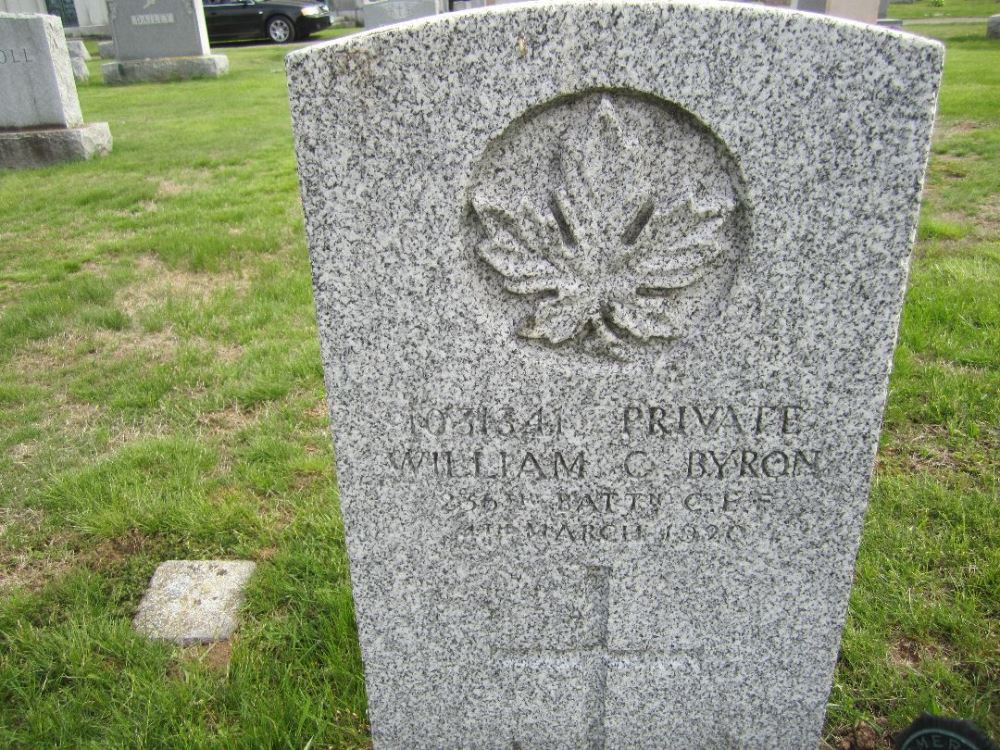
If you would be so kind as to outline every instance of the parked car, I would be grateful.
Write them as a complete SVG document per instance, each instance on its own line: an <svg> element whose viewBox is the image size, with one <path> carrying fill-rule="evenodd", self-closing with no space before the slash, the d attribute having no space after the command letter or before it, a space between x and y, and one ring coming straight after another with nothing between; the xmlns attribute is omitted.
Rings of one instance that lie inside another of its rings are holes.
<svg viewBox="0 0 1000 750"><path fill-rule="evenodd" d="M307 0L203 0L208 35L211 41L224 41L240 39L268 38L273 42L282 43L304 38L331 25L331 16L328 4Z"/></svg>

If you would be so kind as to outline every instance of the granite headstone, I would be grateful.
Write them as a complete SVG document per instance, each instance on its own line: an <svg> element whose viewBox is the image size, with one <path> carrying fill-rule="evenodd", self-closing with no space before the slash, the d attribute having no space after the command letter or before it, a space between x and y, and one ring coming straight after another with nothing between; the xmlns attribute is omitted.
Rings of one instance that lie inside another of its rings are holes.
<svg viewBox="0 0 1000 750"><path fill-rule="evenodd" d="M38 14L0 14L0 149L0 169L27 168L86 158L110 152L112 141L107 123L84 123L74 80L74 74L60 19L54 16Z"/></svg>
<svg viewBox="0 0 1000 750"><path fill-rule="evenodd" d="M426 19L294 52L286 62L340 492L375 748L816 748L823 723L870 485L940 78L943 48L934 41L820 16L728 2L522 4ZM461 71L445 76L427 60L462 61Z"/></svg>
<svg viewBox="0 0 1000 750"><path fill-rule="evenodd" d="M202 0L108 0L115 57L114 61L102 64L102 74L106 83L124 83L177 80L206 77L217 77L228 72L229 62L225 55L212 54L210 50Z"/></svg>

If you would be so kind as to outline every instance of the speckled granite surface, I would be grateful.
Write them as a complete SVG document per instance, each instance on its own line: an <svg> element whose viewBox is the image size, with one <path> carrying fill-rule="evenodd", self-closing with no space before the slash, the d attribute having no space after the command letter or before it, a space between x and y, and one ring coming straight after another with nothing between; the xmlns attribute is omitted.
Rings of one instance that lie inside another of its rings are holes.
<svg viewBox="0 0 1000 750"><path fill-rule="evenodd" d="M530 4L467 12L372 32L290 54L287 69L341 493L375 746L382 748L816 748L828 696L868 492L916 218L942 58L941 47L916 37L812 15L731 3Z"/></svg>

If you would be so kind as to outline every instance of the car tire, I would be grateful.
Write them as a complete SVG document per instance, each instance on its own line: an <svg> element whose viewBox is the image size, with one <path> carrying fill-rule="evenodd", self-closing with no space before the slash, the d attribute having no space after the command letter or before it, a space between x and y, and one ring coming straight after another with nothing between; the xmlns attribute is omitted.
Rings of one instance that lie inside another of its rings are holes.
<svg viewBox="0 0 1000 750"><path fill-rule="evenodd" d="M288 17L281 15L272 17L268 20L266 28L267 34L270 40L275 43L285 43L294 41L296 36L294 23Z"/></svg>

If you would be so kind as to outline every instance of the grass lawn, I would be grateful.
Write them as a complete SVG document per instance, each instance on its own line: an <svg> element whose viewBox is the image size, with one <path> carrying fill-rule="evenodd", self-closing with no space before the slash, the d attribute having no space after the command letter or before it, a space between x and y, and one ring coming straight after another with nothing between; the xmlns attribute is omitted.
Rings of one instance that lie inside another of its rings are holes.
<svg viewBox="0 0 1000 750"><path fill-rule="evenodd" d="M0 176L0 747L360 748L368 746L364 692L336 494L282 63L286 48L227 47L233 73L221 80L110 88L99 84L99 59L90 63L94 83L79 88L87 121L109 121L115 141L114 154L100 161ZM1000 49L973 26L923 28L949 40L946 85L870 511L828 717L827 738L833 745L873 730L881 740L924 710L971 717L1000 737L1000 70ZM246 558L258 561L239 634L228 646L183 649L148 642L133 633L129 622L154 567L165 558Z"/></svg>
<svg viewBox="0 0 1000 750"><path fill-rule="evenodd" d="M993 0L936 0L915 0L913 4L890 3L889 12L890 17L903 19L943 17L983 17L1000 13L1000 4Z"/></svg>

